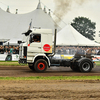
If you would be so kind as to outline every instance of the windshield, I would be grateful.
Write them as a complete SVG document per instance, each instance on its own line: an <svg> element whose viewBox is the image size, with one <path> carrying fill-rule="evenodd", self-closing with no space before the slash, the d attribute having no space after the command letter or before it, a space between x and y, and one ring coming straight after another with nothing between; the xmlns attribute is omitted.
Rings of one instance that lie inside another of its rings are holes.
<svg viewBox="0 0 100 100"><path fill-rule="evenodd" d="M41 42L41 34L31 34L30 37L30 43L35 42Z"/></svg>

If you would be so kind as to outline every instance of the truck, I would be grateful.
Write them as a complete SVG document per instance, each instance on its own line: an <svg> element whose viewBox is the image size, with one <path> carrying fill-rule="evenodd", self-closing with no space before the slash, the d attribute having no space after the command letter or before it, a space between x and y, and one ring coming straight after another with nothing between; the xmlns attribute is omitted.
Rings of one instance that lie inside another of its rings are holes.
<svg viewBox="0 0 100 100"><path fill-rule="evenodd" d="M19 61L18 61L19 63L28 64L29 68L34 71L37 72L45 72L48 68L56 66L57 67L61 67L61 66L65 67L69 67L74 71L86 72L90 72L92 69L92 68L96 67L96 65L94 61L92 60L93 56L89 55L76 55L71 59L58 59L54 57L54 56L56 52L56 39L57 29L55 29L54 35L51 29L48 29L34 28L27 31L28 32L22 33L25 35L26 39L26 41L22 42L24 41L18 41L20 49L19 47Z"/></svg>

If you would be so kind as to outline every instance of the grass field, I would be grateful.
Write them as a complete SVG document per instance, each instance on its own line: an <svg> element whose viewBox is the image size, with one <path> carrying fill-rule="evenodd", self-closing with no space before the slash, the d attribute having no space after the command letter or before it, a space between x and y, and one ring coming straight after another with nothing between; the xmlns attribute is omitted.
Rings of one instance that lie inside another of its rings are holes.
<svg viewBox="0 0 100 100"><path fill-rule="evenodd" d="M19 66L23 65L23 66L27 64L19 64L18 61L0 61L0 65L3 66Z"/></svg>
<svg viewBox="0 0 100 100"><path fill-rule="evenodd" d="M100 61L97 61L96 64L98 66L100 66Z"/></svg>
<svg viewBox="0 0 100 100"><path fill-rule="evenodd" d="M100 80L100 76L47 76L49 77L36 76L37 77L31 76L33 77L0 77L0 80Z"/></svg>

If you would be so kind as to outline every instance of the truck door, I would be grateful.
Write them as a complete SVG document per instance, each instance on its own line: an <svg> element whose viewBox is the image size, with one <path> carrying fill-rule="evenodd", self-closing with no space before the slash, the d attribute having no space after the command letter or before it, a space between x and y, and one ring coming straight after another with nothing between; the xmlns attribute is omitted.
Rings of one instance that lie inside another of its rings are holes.
<svg viewBox="0 0 100 100"><path fill-rule="evenodd" d="M42 51L41 48L41 34L31 34L30 36L28 48L28 52L35 53L40 53Z"/></svg>
<svg viewBox="0 0 100 100"><path fill-rule="evenodd" d="M52 53L52 34L47 33L43 33L45 34L42 34L42 40L41 38L42 44L41 42L42 48L42 52L45 53Z"/></svg>

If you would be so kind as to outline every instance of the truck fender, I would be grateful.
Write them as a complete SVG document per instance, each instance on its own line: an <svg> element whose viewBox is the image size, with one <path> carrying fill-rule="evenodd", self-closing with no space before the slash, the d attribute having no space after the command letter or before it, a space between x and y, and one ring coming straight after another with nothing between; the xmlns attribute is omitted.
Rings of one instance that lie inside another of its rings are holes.
<svg viewBox="0 0 100 100"><path fill-rule="evenodd" d="M48 57L44 54L38 54L34 57L33 58L33 64L36 59L36 58L40 57L38 58L42 57L42 59L47 59L48 62L47 62L50 67L50 61Z"/></svg>
<svg viewBox="0 0 100 100"><path fill-rule="evenodd" d="M77 61L79 67L81 63L85 61L89 61L92 65L93 68L93 63L91 59L83 57L84 58L82 58Z"/></svg>

